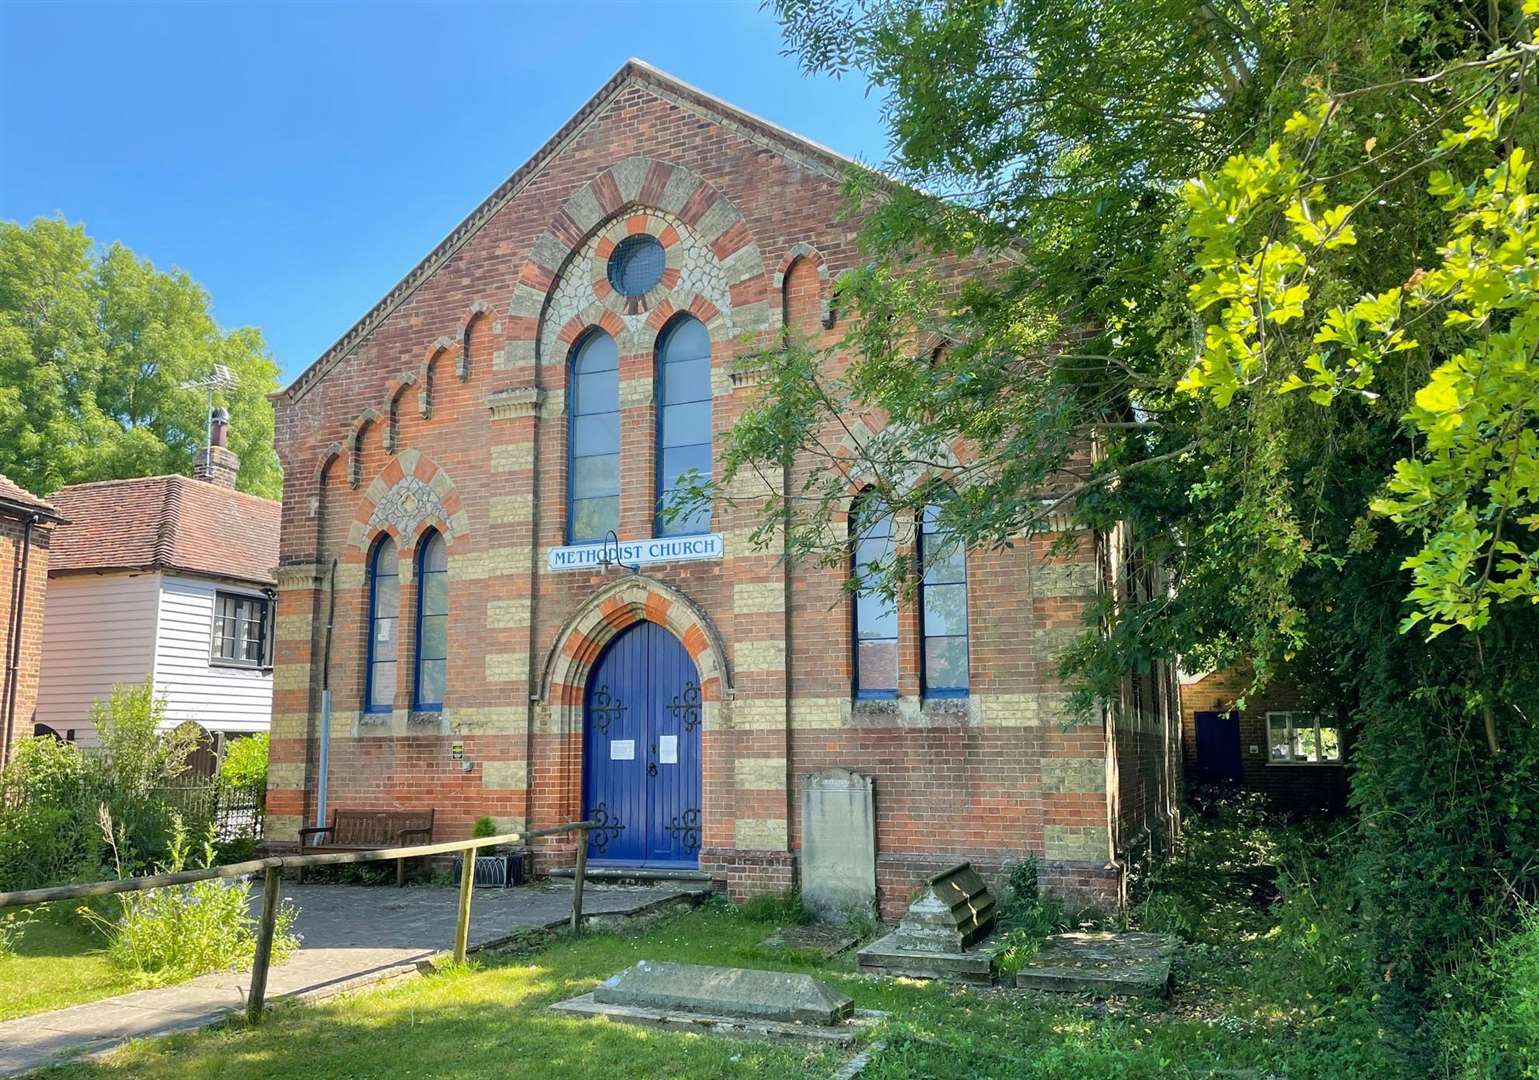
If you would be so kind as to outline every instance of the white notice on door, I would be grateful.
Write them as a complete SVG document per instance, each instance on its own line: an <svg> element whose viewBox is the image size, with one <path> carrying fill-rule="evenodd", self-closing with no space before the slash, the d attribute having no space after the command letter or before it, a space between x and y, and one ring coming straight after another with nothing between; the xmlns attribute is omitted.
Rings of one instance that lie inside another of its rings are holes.
<svg viewBox="0 0 1539 1080"><path fill-rule="evenodd" d="M659 760L661 764L677 764L677 743L678 737L673 735L660 736L659 743Z"/></svg>
<svg viewBox="0 0 1539 1080"><path fill-rule="evenodd" d="M634 760L635 754L635 740L610 740L610 756L612 761Z"/></svg>

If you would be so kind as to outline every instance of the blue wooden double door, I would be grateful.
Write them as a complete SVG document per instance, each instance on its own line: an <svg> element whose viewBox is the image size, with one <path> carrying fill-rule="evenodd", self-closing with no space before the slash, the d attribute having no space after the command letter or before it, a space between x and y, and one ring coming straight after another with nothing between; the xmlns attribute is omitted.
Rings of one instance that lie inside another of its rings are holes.
<svg viewBox="0 0 1539 1080"><path fill-rule="evenodd" d="M584 817L597 823L589 835L589 859L600 864L658 867L697 867L701 838L701 772L699 747L702 723L701 690L697 669L681 642L663 626L643 621L625 630L607 646L588 679L584 704Z"/></svg>

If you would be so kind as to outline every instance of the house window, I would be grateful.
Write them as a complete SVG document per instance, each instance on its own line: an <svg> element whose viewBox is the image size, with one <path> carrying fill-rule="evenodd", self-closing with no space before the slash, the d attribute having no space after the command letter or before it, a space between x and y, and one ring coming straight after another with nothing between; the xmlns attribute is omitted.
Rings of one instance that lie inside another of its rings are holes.
<svg viewBox="0 0 1539 1080"><path fill-rule="evenodd" d="M898 617L895 599L882 593L876 585L883 568L891 563L895 550L893 515L882 500L869 494L858 499L851 517L852 539L852 574L855 584L854 615L854 689L857 698L895 698L897 694L898 652Z"/></svg>
<svg viewBox="0 0 1539 1080"><path fill-rule="evenodd" d="M417 586L416 659L413 700L414 708L420 710L440 710L443 705L446 677L448 614L448 583L445 541L437 531L428 531L419 545Z"/></svg>
<svg viewBox="0 0 1539 1080"><path fill-rule="evenodd" d="M269 623L271 602L265 597L223 592L216 592L211 641L211 663L218 665L264 668L271 666Z"/></svg>
<svg viewBox="0 0 1539 1080"><path fill-rule="evenodd" d="M657 351L658 409L657 435L658 505L657 536L699 534L710 530L710 508L703 507L688 516L664 521L660 512L677 489L680 477L694 470L702 481L710 479L712 462L711 342L705 326L696 318L686 315L674 321L660 337Z"/></svg>
<svg viewBox="0 0 1539 1080"><path fill-rule="evenodd" d="M1322 723L1316 715L1303 712L1267 712L1268 741L1270 749L1269 760L1270 764L1333 763L1342 761L1339 729L1333 724Z"/></svg>
<svg viewBox="0 0 1539 1080"><path fill-rule="evenodd" d="M569 487L568 542L600 540L619 526L619 400L618 349L613 337L601 330L592 331L578 342L571 365L571 399L569 441Z"/></svg>
<svg viewBox="0 0 1539 1080"><path fill-rule="evenodd" d="M398 653L398 630L400 593L398 555L395 543L389 536L382 536L376 543L369 562L369 631L366 668L365 709L370 712L389 712L393 709Z"/></svg>
<svg viewBox="0 0 1539 1080"><path fill-rule="evenodd" d="M962 544L947 534L939 524L940 506L931 504L923 511L919 541L922 574L920 590L923 643L923 691L929 697L963 697L969 689L968 611L965 550Z"/></svg>

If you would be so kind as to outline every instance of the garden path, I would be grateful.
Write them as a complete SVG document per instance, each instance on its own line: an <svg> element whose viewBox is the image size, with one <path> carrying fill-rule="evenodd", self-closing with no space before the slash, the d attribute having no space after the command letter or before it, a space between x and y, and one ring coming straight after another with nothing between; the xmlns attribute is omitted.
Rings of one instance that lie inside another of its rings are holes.
<svg viewBox="0 0 1539 1080"><path fill-rule="evenodd" d="M296 928L303 938L302 946L287 962L270 969L267 998L317 999L372 983L417 973L419 965L452 948L457 890L446 888L284 884L283 894L299 908ZM218 972L165 988L139 991L0 1023L0 1078L26 1072L65 1057L104 1052L130 1039L204 1027L243 1009L250 973ZM501 944L522 932L565 925L571 910L571 886L545 883L510 889L477 889L472 910L470 948L483 949ZM590 883L584 893L585 921L623 918L700 900L704 886L609 886Z"/></svg>

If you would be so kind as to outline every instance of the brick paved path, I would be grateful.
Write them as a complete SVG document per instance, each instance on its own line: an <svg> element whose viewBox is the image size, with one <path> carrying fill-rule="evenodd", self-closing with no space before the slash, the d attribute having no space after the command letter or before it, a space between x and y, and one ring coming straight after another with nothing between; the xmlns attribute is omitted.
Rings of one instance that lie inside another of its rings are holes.
<svg viewBox="0 0 1539 1080"><path fill-rule="evenodd" d="M284 997L319 998L378 981L416 973L418 964L453 947L456 889L284 884L283 894L299 907L297 929L303 936L303 947L286 963L269 971L268 1001ZM36 1068L60 1057L102 1052L132 1038L198 1028L243 1008L250 973L213 973L167 988L139 991L0 1023L0 1076L10 1076ZM564 925L571 913L570 885L541 884L513 889L477 889L473 904L470 939L472 949L498 944L520 931ZM696 900L705 892L701 887L588 885L583 907L588 920L625 917Z"/></svg>

